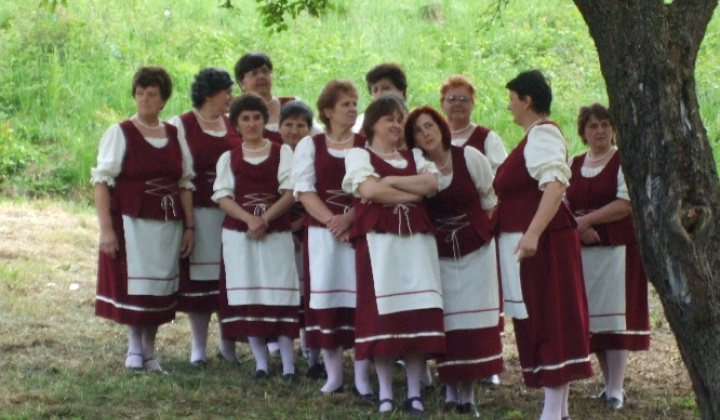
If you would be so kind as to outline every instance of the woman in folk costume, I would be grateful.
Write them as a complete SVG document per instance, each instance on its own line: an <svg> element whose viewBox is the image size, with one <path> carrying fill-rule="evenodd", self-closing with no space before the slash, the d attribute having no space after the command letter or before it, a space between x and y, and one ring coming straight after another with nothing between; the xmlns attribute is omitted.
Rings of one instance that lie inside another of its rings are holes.
<svg viewBox="0 0 720 420"><path fill-rule="evenodd" d="M293 340L299 336L298 322L299 284L294 258L294 251L289 210L293 203L290 175L292 163L292 151L290 146L276 144L263 137L262 132L268 117L266 102L256 94L244 94L232 101L230 109L230 120L244 141L222 155L218 161L213 198L227 215L223 223L222 242L223 272L220 283L220 314L224 339L241 339L247 336L256 364L254 379L265 380L269 376L266 343L268 338L277 336L283 367L283 381L297 382L293 360Z"/></svg>
<svg viewBox="0 0 720 420"><path fill-rule="evenodd" d="M296 195L308 212L304 221L307 226L305 245L306 289L305 293L307 342L308 346L321 348L327 374L327 381L320 390L325 395L343 390L343 350L354 346L354 336L356 296L355 253L347 239L355 217L350 195L342 190L341 186L345 171L345 158L352 147L364 147L365 138L350 131L357 116L358 89L348 80L330 80L321 91L317 104L320 120L326 125L325 133L304 138L297 147L293 168L293 177ZM375 397L369 383L370 360L355 358L355 393L370 401Z"/></svg>
<svg viewBox="0 0 720 420"><path fill-rule="evenodd" d="M195 173L193 199L195 223L195 246L192 254L181 262L180 288L177 309L188 313L192 339L190 360L193 365L204 367L207 361L206 352L209 322L212 313L219 309L219 285L222 224L225 214L212 199L216 165L219 156L230 149L232 144L240 141L226 116L232 97L233 81L227 71L215 68L205 68L196 75L191 87L191 98L194 109L169 120L178 130L178 138L187 143L193 160L193 169ZM226 361L237 361L234 341L220 339L220 354Z"/></svg>
<svg viewBox="0 0 720 420"><path fill-rule="evenodd" d="M589 151L574 158L571 165L573 182L566 192L566 199L575 216L582 243L583 268L590 318L590 350L596 354L602 371L605 386L600 395L608 407L618 410L622 408L625 396L623 384L630 351L649 350L650 328L648 302L648 283L640 259L631 216L631 205L621 166L620 157L615 146L614 125L609 110L601 104L596 103L581 108L578 118L578 132L584 144L589 145Z"/></svg>
<svg viewBox="0 0 720 420"><path fill-rule="evenodd" d="M356 250L357 300L355 332L355 350L357 359L374 358L379 384L379 413L395 410L392 387L393 362L400 355L405 362L407 375L407 398L402 408L413 416L423 416L425 408L420 396L420 379L428 356L435 356L445 352L441 289L437 250L432 223L425 210L424 197L437 193L439 173L433 164L424 159L421 151L398 150L399 138L402 134L403 110L398 100L390 96L384 96L372 102L366 111L363 129L368 139L368 147L353 148L345 158L346 172L342 189L354 195L355 220L350 236Z"/></svg>
<svg viewBox="0 0 720 420"><path fill-rule="evenodd" d="M190 156L186 144L178 140L176 128L159 120L159 114L172 92L172 79L163 67L141 67L133 77L132 90L138 112L133 117L109 128L101 139L96 167L92 169L92 181L95 186L94 199L100 225L98 282L95 308L97 315L129 326L129 343L125 367L132 370L163 371L155 356L155 340L159 325L172 321L175 316L179 278L179 258L188 256L193 250L194 238L194 224L192 203L193 175Z"/></svg>
<svg viewBox="0 0 720 420"><path fill-rule="evenodd" d="M428 213L437 230L436 238L440 257L440 269L444 309L444 322L447 352L435 360L438 374L446 389L445 410L480 417L474 402L474 382L502 373L503 367L501 335L498 328L500 311L495 241L491 219L497 200L492 186L493 180L492 168L485 156L472 146L464 147L452 146L449 126L439 113L427 106L413 110L407 119L405 131L406 143L409 148L420 147L427 159L434 163L442 175L439 193L426 200Z"/></svg>
<svg viewBox="0 0 720 420"><path fill-rule="evenodd" d="M564 139L558 126L548 119L553 94L543 74L535 69L521 73L506 85L510 99L508 107L513 116L513 121L524 129L525 136L499 168L493 185L499 200L497 229L501 276L506 314L512 317L523 376L527 387L544 387L545 399L541 420L559 420L568 418L569 382L593 376L589 356L588 314L583 281L579 237L573 216L561 199L569 183L570 169L567 165L567 153Z"/></svg>

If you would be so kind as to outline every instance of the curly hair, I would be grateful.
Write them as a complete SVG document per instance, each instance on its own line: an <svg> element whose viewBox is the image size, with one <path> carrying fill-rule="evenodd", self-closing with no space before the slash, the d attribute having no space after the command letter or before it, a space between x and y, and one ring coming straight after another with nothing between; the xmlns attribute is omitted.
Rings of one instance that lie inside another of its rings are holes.
<svg viewBox="0 0 720 420"><path fill-rule="evenodd" d="M206 98L213 96L218 92L226 89L232 86L233 82L229 73L225 70L217 68L209 67L201 70L195 75L195 79L191 85L191 92L190 94L192 102L194 108L198 109L202 106Z"/></svg>
<svg viewBox="0 0 720 420"><path fill-rule="evenodd" d="M158 66L145 66L140 68L139 68L133 77L131 94L134 98L137 86L138 87L146 88L152 86L158 87L163 101L167 101L171 96L173 88L173 83L171 77L165 68Z"/></svg>

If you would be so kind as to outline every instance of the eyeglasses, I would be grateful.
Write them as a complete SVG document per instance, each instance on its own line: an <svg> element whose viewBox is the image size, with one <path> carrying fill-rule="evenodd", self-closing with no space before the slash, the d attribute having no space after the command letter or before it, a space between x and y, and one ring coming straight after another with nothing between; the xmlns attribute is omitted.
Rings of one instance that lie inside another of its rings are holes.
<svg viewBox="0 0 720 420"><path fill-rule="evenodd" d="M467 103L471 102L471 98L467 96L460 96L450 95L445 97L445 101L449 103L453 103L458 102L463 103Z"/></svg>
<svg viewBox="0 0 720 420"><path fill-rule="evenodd" d="M248 74L252 77L256 77L260 75L262 75L267 76L272 74L272 71L267 68L268 67L263 66L262 67L252 70L246 73L247 74Z"/></svg>

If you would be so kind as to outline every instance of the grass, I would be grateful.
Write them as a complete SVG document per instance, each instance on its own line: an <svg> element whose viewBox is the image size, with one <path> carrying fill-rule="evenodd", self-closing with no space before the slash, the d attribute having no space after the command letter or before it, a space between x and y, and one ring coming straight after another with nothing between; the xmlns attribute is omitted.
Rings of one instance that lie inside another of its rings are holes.
<svg viewBox="0 0 720 420"><path fill-rule="evenodd" d="M207 369L199 370L188 363L190 340L187 316L179 313L175 322L160 327L157 354L164 367L172 371L171 375L131 374L123 368L127 340L126 329L94 316L97 226L93 210L87 206L67 202L8 200L0 201L0 307L0 419L72 418L165 419L364 419L372 416L375 408L364 404L351 393L352 364L348 353L345 360L346 393L328 397L319 396L320 385L304 377L305 363L298 355L296 359L302 379L295 389L278 381L277 373L281 368L278 359L271 362L272 378L262 386L249 380L254 367L247 344L237 344L242 364L230 365L211 356ZM612 413L587 396L598 392L602 386L600 377L571 383L571 417L589 420L642 419L699 419L688 376L654 290L651 294L652 343L650 352L632 353L626 381L628 399L624 411ZM496 388L478 388L476 396L483 419L537 419L542 403L542 390L527 389L522 382L512 329L507 322L504 344L505 373L501 375L503 384ZM442 414L442 398L438 389L426 394L425 400L433 418L458 419L463 417ZM395 399L401 402L405 393L403 374L399 369L394 381ZM218 344L217 325L212 323L208 349L213 355Z"/></svg>
<svg viewBox="0 0 720 420"><path fill-rule="evenodd" d="M490 0L440 1L442 21L422 20L419 9L427 0L401 0L389 2L339 0L337 10L319 19L302 16L290 24L290 30L277 34L265 30L252 1L235 1L233 9L220 8L218 0L104 2L73 0L53 14L31 2L12 0L0 4L0 57L0 100L0 191L7 196L58 196L78 202L90 200L89 169L94 166L98 140L108 126L133 114L134 106L129 91L131 76L140 65L159 64L168 68L175 81L175 92L162 115L166 119L191 108L188 92L193 75L202 67L215 66L231 69L240 55L253 50L266 51L275 61L275 94L299 96L313 104L322 86L331 78L350 78L361 88L360 109L371 100L364 88L363 76L371 66L384 61L397 61L407 70L410 107L428 104L438 107L438 86L452 72L471 76L479 93L473 120L496 129L510 149L522 136L505 109L508 100L504 84L522 70L536 66L548 73L555 92L553 115L568 137L571 155L582 150L573 127L578 107L594 101L607 102L594 45L579 13L569 0L534 2L511 1L499 19L487 28ZM720 141L720 53L720 20L713 18L699 57L696 72L701 111L713 146Z"/></svg>

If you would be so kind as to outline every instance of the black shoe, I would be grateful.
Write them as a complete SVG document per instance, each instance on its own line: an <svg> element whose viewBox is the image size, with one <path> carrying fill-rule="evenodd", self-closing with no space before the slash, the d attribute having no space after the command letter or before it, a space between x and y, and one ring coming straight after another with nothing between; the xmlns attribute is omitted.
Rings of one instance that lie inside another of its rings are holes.
<svg viewBox="0 0 720 420"><path fill-rule="evenodd" d="M606 400L606 406L611 409L614 410L618 410L622 409L624 401L617 398L612 397Z"/></svg>
<svg viewBox="0 0 720 420"><path fill-rule="evenodd" d="M258 382L265 381L268 379L269 375L267 371L265 370L256 370L254 374L252 376L252 380Z"/></svg>
<svg viewBox="0 0 720 420"><path fill-rule="evenodd" d="M373 403L377 402L378 400L377 396L374 394L372 390L368 393L364 394L361 394L357 387L353 387L353 394L355 395L361 399L366 402Z"/></svg>
<svg viewBox="0 0 720 420"><path fill-rule="evenodd" d="M288 374L283 374L281 378L283 382L285 382L288 384L292 385L296 385L299 383L299 379L295 373L286 373Z"/></svg>
<svg viewBox="0 0 720 420"><path fill-rule="evenodd" d="M239 361L237 358L234 360L227 359L222 353L223 352L218 351L216 355L217 358L228 363L239 363Z"/></svg>
<svg viewBox="0 0 720 420"><path fill-rule="evenodd" d="M570 420L572 419L568 416L564 416L566 417L562 417L561 420Z"/></svg>
<svg viewBox="0 0 720 420"><path fill-rule="evenodd" d="M195 360L190 362L193 367L202 368L206 368L207 366L207 361L203 359L198 359L200 360Z"/></svg>
<svg viewBox="0 0 720 420"><path fill-rule="evenodd" d="M314 380L327 379L327 374L324 363L317 363L309 367L307 371L306 376Z"/></svg>
<svg viewBox="0 0 720 420"><path fill-rule="evenodd" d="M457 408L457 412L460 414L467 414L473 417L479 418L480 414L475 405L475 404L469 402L462 404L458 404Z"/></svg>
<svg viewBox="0 0 720 420"><path fill-rule="evenodd" d="M410 417L415 418L422 418L426 417L426 413L425 413L424 409L418 409L413 407L412 403L416 401L420 402L424 406L420 397L413 397L406 400L403 405L403 409Z"/></svg>
<svg viewBox="0 0 720 420"><path fill-rule="evenodd" d="M333 396L331 395L341 394L345 392L344 388L344 384L342 384L339 386L334 390L327 392L323 392L321 389L320 391L323 396Z"/></svg>
<svg viewBox="0 0 720 420"><path fill-rule="evenodd" d="M394 400L390 399L383 399L378 402L378 414L382 416L387 415L391 415L397 410L397 406ZM380 407L381 408L383 404L387 404L388 402L392 408L388 411L380 411Z"/></svg>

